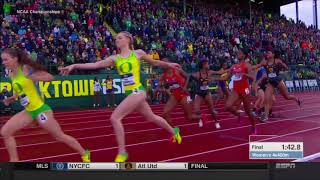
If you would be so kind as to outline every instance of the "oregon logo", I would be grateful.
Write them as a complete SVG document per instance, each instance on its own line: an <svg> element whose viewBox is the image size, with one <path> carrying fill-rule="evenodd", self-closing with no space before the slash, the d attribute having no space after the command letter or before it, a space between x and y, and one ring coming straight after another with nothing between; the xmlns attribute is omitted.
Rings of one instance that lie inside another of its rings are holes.
<svg viewBox="0 0 320 180"><path fill-rule="evenodd" d="M121 73L128 73L132 71L132 64L129 62L126 62L122 63L119 67L120 74Z"/></svg>
<svg viewBox="0 0 320 180"><path fill-rule="evenodd" d="M20 93L24 90L23 89L21 85L17 83L14 83L13 86L14 91L19 94Z"/></svg>
<svg viewBox="0 0 320 180"><path fill-rule="evenodd" d="M269 68L269 72L272 73L273 73L273 68Z"/></svg>

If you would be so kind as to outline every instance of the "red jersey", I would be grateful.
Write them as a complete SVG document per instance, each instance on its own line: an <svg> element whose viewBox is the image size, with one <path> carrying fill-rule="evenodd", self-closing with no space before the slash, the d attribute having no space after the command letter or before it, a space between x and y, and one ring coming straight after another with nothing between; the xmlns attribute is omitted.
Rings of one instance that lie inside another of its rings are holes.
<svg viewBox="0 0 320 180"><path fill-rule="evenodd" d="M173 73L171 76L170 76L167 69L163 74L161 78L161 80L166 82L169 85L171 94L173 95L178 102L180 102L180 101L190 95L186 92L183 89L183 88L186 82L185 78L180 74L180 72L175 69L171 69Z"/></svg>
<svg viewBox="0 0 320 180"><path fill-rule="evenodd" d="M185 79L180 73L180 72L173 68L169 70L172 70L172 75L170 76L168 72L168 70L166 70L163 74L161 78L161 80L165 81L170 87L172 89L176 89L184 87L185 83Z"/></svg>
<svg viewBox="0 0 320 180"><path fill-rule="evenodd" d="M242 95L247 94L249 94L249 83L248 78L244 75L248 73L248 71L246 67L246 63L244 62L236 64L232 67L232 69L231 71L234 76L234 82L233 80L234 85L233 90Z"/></svg>

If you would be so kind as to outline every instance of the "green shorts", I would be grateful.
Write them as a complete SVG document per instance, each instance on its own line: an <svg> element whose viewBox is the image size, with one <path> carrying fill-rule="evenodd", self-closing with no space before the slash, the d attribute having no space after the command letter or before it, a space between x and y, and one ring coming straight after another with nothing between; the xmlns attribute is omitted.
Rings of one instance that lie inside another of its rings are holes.
<svg viewBox="0 0 320 180"><path fill-rule="evenodd" d="M47 104L43 104L41 107L33 111L25 111L32 117L33 121L34 119L35 121L38 116L40 114L47 111L52 111L52 109Z"/></svg>
<svg viewBox="0 0 320 180"><path fill-rule="evenodd" d="M143 85L139 86L139 87L132 90L125 91L125 95L127 96L133 93L138 93L140 91L145 91L145 89Z"/></svg>

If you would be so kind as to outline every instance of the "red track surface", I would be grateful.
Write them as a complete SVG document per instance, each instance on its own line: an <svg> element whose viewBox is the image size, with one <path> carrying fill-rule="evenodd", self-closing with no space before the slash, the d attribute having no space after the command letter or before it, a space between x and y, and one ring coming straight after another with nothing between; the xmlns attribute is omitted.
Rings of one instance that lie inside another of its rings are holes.
<svg viewBox="0 0 320 180"><path fill-rule="evenodd" d="M123 120L125 126L127 149L130 155L129 160L135 162L174 161L195 162L193 161L216 162L243 162L254 161L248 159L249 125L248 117L243 117L240 123L229 113L223 111L223 104L221 101L216 108L220 111L218 117L221 121L222 130L215 130L213 121L209 123L203 128L199 128L197 122L193 122L187 121L184 117L181 107L177 107L173 112L172 116L174 125L180 127L184 142L180 145L169 143L169 136L166 131L147 121L140 115L136 113L131 114ZM258 135L276 135L272 137L268 136L259 138L263 140L279 142L284 141L300 141L304 142L304 155L306 156L320 152L320 145L319 141L320 133L320 93L295 94L300 97L303 102L302 110L292 101L286 101L281 97L279 97L274 109L275 114L279 117L271 119L268 123L258 123ZM54 113L56 118L65 132L79 140L82 145L92 151L92 161L99 162L107 162L112 161L117 152L117 147L113 130L109 120L112 110L85 110L83 111L61 112ZM24 161L48 161L65 162L80 161L79 155L63 144L56 141L39 127L28 127L17 133L16 137L20 158ZM8 156L1 137L0 144L0 161L8 161ZM163 105L152 106L152 108L158 115L163 111ZM1 126L10 117L3 117L0 121ZM202 111L208 113L207 106L202 106Z"/></svg>

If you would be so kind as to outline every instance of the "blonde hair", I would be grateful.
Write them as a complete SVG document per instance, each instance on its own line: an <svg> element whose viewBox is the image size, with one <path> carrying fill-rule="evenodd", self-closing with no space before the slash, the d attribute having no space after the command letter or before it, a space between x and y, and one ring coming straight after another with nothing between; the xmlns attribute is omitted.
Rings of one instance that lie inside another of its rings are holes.
<svg viewBox="0 0 320 180"><path fill-rule="evenodd" d="M127 31L121 31L120 33L124 35L125 37L129 38L130 42L129 43L129 49L132 50L134 49L134 39L131 33Z"/></svg>

